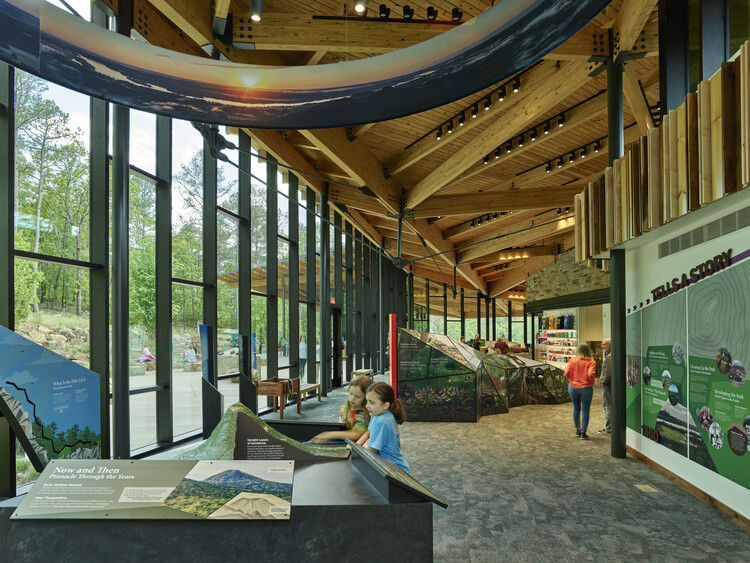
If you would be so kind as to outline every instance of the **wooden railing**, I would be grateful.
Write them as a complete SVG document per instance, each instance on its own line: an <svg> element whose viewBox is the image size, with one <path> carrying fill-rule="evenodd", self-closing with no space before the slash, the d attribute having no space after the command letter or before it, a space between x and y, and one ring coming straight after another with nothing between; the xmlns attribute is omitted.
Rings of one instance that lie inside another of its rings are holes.
<svg viewBox="0 0 750 563"><path fill-rule="evenodd" d="M720 70L710 79L699 83L696 93L687 94L684 103L664 116L661 124L627 148L626 153L575 197L576 229L576 261L584 262L615 246L632 239L745 187L750 184L750 41L744 44L735 60L723 63Z"/></svg>

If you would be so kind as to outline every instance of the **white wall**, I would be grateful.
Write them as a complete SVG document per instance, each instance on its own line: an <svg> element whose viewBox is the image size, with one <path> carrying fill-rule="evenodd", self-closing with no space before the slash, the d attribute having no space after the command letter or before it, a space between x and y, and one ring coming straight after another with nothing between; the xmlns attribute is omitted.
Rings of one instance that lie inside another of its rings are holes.
<svg viewBox="0 0 750 563"><path fill-rule="evenodd" d="M652 300L652 290L697 265L730 248L734 257L750 248L750 228L746 228L658 259L658 244L731 213L750 206L750 189L722 199L641 237L645 245L639 247L637 239L622 246L626 248L626 307L647 306L647 300ZM750 519L750 491L722 476L628 429L626 438L627 444L670 471L679 476L744 516Z"/></svg>

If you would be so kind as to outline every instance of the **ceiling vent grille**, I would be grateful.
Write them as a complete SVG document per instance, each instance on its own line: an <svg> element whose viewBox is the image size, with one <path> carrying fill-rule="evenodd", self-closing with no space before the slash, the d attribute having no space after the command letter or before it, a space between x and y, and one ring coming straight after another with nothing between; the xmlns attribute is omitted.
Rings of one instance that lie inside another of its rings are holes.
<svg viewBox="0 0 750 563"><path fill-rule="evenodd" d="M729 214L712 222L659 244L658 252L660 259L664 257L728 234L740 229L750 227L750 206L743 209Z"/></svg>

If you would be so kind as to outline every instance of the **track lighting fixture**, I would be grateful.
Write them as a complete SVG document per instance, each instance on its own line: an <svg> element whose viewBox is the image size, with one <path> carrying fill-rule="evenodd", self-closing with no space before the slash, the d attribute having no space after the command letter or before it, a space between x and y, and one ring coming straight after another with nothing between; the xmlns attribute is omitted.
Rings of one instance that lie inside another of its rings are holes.
<svg viewBox="0 0 750 563"><path fill-rule="evenodd" d="M549 121L545 123L544 128L543 130L545 135L549 134L551 125L550 126L550 122Z"/></svg>
<svg viewBox="0 0 750 563"><path fill-rule="evenodd" d="M572 164L575 160L575 153L574 151L570 153L569 158L569 163L571 163Z"/></svg>
<svg viewBox="0 0 750 563"><path fill-rule="evenodd" d="M449 121L447 127L447 131L449 134L453 132L453 123L452 119L450 120Z"/></svg>
<svg viewBox="0 0 750 563"><path fill-rule="evenodd" d="M463 16L463 12L458 9L460 8L454 7L452 10L452 19L455 23L456 22L461 20Z"/></svg>
<svg viewBox="0 0 750 563"><path fill-rule="evenodd" d="M523 147L525 139L525 138L524 134L519 135L519 136L518 146L521 147Z"/></svg>
<svg viewBox="0 0 750 563"><path fill-rule="evenodd" d="M557 210L557 216L560 216L562 212L562 210L563 209L559 208Z"/></svg>
<svg viewBox="0 0 750 563"><path fill-rule="evenodd" d="M512 151L512 142L508 142L508 144L506 146L506 152L509 153Z"/></svg>
<svg viewBox="0 0 750 563"><path fill-rule="evenodd" d="M427 8L427 18L429 21L433 21L436 19L437 15L437 9L431 6Z"/></svg>
<svg viewBox="0 0 750 563"><path fill-rule="evenodd" d="M501 218L505 216L506 214L506 212L500 212L500 216Z"/></svg>
<svg viewBox="0 0 750 563"><path fill-rule="evenodd" d="M489 110L491 105L491 96L488 95L485 99L484 106L485 111Z"/></svg>
<svg viewBox="0 0 750 563"><path fill-rule="evenodd" d="M530 134L530 137L531 141L535 141L536 139L537 134L536 132L536 128L533 128Z"/></svg>
<svg viewBox="0 0 750 563"><path fill-rule="evenodd" d="M557 168L561 168L563 164L563 160L561 156L557 161Z"/></svg>
<svg viewBox="0 0 750 563"><path fill-rule="evenodd" d="M461 112L461 113L458 120L459 126L463 126L465 122L465 117L464 112Z"/></svg>
<svg viewBox="0 0 750 563"><path fill-rule="evenodd" d="M477 224L480 225L482 224L482 217L479 217L477 221Z"/></svg>
<svg viewBox="0 0 750 563"><path fill-rule="evenodd" d="M594 152L597 153L598 153L601 147L600 141L598 139L594 144Z"/></svg>
<svg viewBox="0 0 750 563"><path fill-rule="evenodd" d="M501 86L498 92L498 99L499 101L503 101L506 94L505 85Z"/></svg>
<svg viewBox="0 0 750 563"><path fill-rule="evenodd" d="M563 127L565 123L565 115L563 114L562 113L558 119L558 127Z"/></svg>
<svg viewBox="0 0 750 563"><path fill-rule="evenodd" d="M566 214L569 213L570 213L571 209L570 207L566 207L564 211Z"/></svg>
<svg viewBox="0 0 750 563"><path fill-rule="evenodd" d="M471 220L470 223L470 228L473 229L475 225L475 224L474 220Z"/></svg>
<svg viewBox="0 0 750 563"><path fill-rule="evenodd" d="M366 0L355 0L354 7L355 11L359 14L364 14L366 10Z"/></svg>
<svg viewBox="0 0 750 563"><path fill-rule="evenodd" d="M517 76L513 81L512 86L513 92L516 93L519 91L520 87L520 80Z"/></svg>
<svg viewBox="0 0 750 563"><path fill-rule="evenodd" d="M580 156L582 159L586 157L587 153L587 149L585 145L581 150L581 152Z"/></svg>
<svg viewBox="0 0 750 563"><path fill-rule="evenodd" d="M471 112L472 118L476 118L478 113L478 105L476 104L474 104L471 109Z"/></svg>
<svg viewBox="0 0 750 563"><path fill-rule="evenodd" d="M488 164L489 160L489 155L485 155L483 160L483 164Z"/></svg>
<svg viewBox="0 0 750 563"><path fill-rule="evenodd" d="M412 8L408 5L404 5L403 10L403 18L406 20L412 20L413 18L414 13L414 9Z"/></svg>
<svg viewBox="0 0 750 563"><path fill-rule="evenodd" d="M381 4L379 7L379 15L380 19L388 19L389 15L390 15L391 9L386 6L385 4Z"/></svg>
<svg viewBox="0 0 750 563"><path fill-rule="evenodd" d="M438 127L436 134L436 139L439 140L442 138L442 127Z"/></svg>
<svg viewBox="0 0 750 563"><path fill-rule="evenodd" d="M262 9L263 5L262 0L250 0L250 17L252 21L257 22L261 21L262 17Z"/></svg>
<svg viewBox="0 0 750 563"><path fill-rule="evenodd" d="M548 162L545 167L545 169L546 173L550 173L551 169L551 164L552 163Z"/></svg>
<svg viewBox="0 0 750 563"><path fill-rule="evenodd" d="M495 159L499 159L501 151L499 146L495 151L494 153L494 157Z"/></svg>
<svg viewBox="0 0 750 563"><path fill-rule="evenodd" d="M496 220L498 218L498 214L496 211L493 215L493 220Z"/></svg>

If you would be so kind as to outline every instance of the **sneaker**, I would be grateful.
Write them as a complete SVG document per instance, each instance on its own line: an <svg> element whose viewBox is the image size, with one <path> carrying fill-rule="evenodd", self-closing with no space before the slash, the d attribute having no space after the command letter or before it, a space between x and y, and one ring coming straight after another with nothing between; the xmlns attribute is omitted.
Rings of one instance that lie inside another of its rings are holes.
<svg viewBox="0 0 750 563"><path fill-rule="evenodd" d="M602 429L597 431L597 433L602 435L606 434L610 434L611 433L607 431L606 428L604 428Z"/></svg>
<svg viewBox="0 0 750 563"><path fill-rule="evenodd" d="M583 440L589 440L589 438L588 436L585 432L580 434L580 439Z"/></svg>
<svg viewBox="0 0 750 563"><path fill-rule="evenodd" d="M580 429L577 428L576 431L576 437L580 437L581 436L581 432Z"/></svg>

